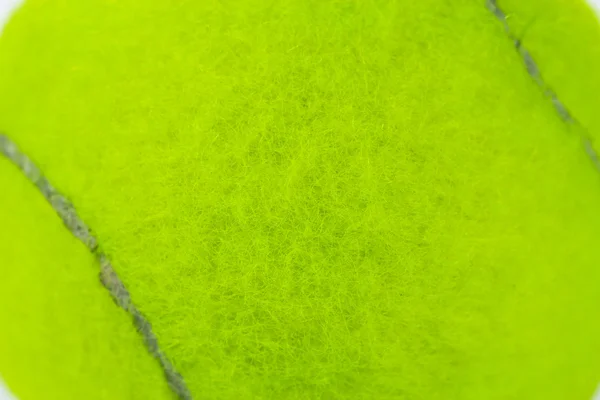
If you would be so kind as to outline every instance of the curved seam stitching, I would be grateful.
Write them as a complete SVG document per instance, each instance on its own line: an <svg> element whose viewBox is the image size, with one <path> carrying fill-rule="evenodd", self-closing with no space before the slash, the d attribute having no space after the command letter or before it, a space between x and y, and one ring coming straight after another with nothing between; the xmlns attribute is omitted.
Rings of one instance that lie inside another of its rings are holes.
<svg viewBox="0 0 600 400"><path fill-rule="evenodd" d="M545 96L549 98L553 105L556 112L561 120L562 120L568 125L573 125L579 128L580 132L580 137L587 155L599 172L600 170L600 158L592 143L592 139L583 125L575 119L555 93L543 79L539 68L528 50L523 47L521 39L517 38L510 29L506 13L499 7L496 0L486 0L486 5L488 9L502 24L507 35L513 43L517 51L520 55L525 65L527 72L533 80L542 90Z"/></svg>
<svg viewBox="0 0 600 400"><path fill-rule="evenodd" d="M5 135L0 132L0 153L11 162L25 175L27 179L35 185L61 219L69 231L88 248L95 257L100 266L99 278L104 287L108 290L115 303L132 317L135 326L143 338L148 352L158 360L171 390L182 400L191 400L192 396L187 387L184 380L160 348L156 337L148 320L133 303L129 292L117 274L107 256L99 248L97 240L93 235L90 229L78 215L74 206L66 197L54 188L31 159L26 155Z"/></svg>

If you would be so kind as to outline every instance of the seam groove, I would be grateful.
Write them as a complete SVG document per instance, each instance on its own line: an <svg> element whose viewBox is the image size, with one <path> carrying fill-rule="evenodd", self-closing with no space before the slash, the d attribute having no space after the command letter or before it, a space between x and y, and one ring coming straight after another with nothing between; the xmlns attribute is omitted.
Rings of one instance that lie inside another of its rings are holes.
<svg viewBox="0 0 600 400"><path fill-rule="evenodd" d="M598 171L600 171L600 159L593 145L592 140L587 131L572 115L566 107L544 80L538 67L528 50L523 47L521 39L516 37L510 29L507 15L500 8L497 4L497 0L486 0L486 6L491 13L501 22L507 35L513 43L517 51L520 55L527 71L530 76L543 92L544 96L550 99L559 118L569 125L577 126L579 131L579 135L586 153L588 157Z"/></svg>
<svg viewBox="0 0 600 400"><path fill-rule="evenodd" d="M100 265L99 277L102 284L109 292L115 303L129 314L137 330L143 338L146 347L150 354L158 360L170 388L180 400L191 400L192 396L187 387L184 380L160 348L156 337L149 322L132 302L129 292L117 274L108 258L100 249L97 242L90 229L78 215L74 206L68 199L54 188L36 165L5 135L0 132L0 153L11 162L25 175L27 179L35 185L61 219L68 230L90 250Z"/></svg>

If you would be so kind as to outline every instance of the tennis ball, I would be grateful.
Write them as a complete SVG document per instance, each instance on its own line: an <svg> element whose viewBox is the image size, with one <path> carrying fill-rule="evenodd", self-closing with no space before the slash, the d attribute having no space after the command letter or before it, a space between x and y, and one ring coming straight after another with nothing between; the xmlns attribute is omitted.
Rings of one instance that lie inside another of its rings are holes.
<svg viewBox="0 0 600 400"><path fill-rule="evenodd" d="M600 118L592 111L600 78L593 74L600 58L591 45L600 39L599 25L585 3L556 0L526 2L403 0L206 0L201 2L28 0L7 26L0 41L0 183L1 187L0 374L20 399L158 399L590 399L600 375L599 267L600 191L595 139L600 133Z"/></svg>

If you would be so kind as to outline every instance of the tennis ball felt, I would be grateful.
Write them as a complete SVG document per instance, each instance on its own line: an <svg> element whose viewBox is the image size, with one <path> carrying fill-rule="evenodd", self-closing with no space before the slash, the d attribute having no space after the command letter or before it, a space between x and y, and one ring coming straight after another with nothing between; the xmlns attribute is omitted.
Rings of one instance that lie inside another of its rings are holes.
<svg viewBox="0 0 600 400"><path fill-rule="evenodd" d="M151 323L158 342L197 399L589 399L600 377L599 267L600 178L573 127L563 121L527 71L512 41L483 1L331 0L206 0L202 2L29 0L6 28L0 43L0 127L38 166L53 185L71 201L130 292L132 300ZM162 376L127 317L93 276L100 269L23 176L5 161L2 167L2 245L7 289L0 291L2 305L15 304L1 315L0 349L10 348L0 363L0 373L20 398L169 398ZM582 28L555 41L568 60L551 59L551 50L527 34L524 39L542 72L549 64L548 82L592 138L600 134L598 120L584 103L595 98L560 64L594 63L597 56L582 44L600 40L597 24L582 2L556 2L505 3L510 25L517 33L521 22L551 4L555 16L564 8ZM35 376L47 376L46 384L38 383L27 368L35 354ZM40 303L55 296L54 286L63 288L60 302ZM70 329L75 346L55 332ZM599 87L600 77L590 75L588 85ZM57 283L49 286L41 270ZM70 374L54 371L57 364Z"/></svg>
<svg viewBox="0 0 600 400"><path fill-rule="evenodd" d="M98 282L95 260L86 248L67 232L59 219L33 186L4 158L0 157L0 200L2 235L0 242L1 265L0 278L0 373L20 399L173 399L159 367L140 344L139 337L132 328L125 313L115 313L113 303Z"/></svg>
<svg viewBox="0 0 600 400"><path fill-rule="evenodd" d="M566 0L502 0L502 6L509 16L508 21L513 31L536 60L540 67L545 80L560 97L562 102L569 106L578 120L596 140L600 139L600 116L598 112L600 85L597 72L600 68L600 47L597 42L600 35L600 25L597 21L597 17L589 7L582 6L581 2Z"/></svg>

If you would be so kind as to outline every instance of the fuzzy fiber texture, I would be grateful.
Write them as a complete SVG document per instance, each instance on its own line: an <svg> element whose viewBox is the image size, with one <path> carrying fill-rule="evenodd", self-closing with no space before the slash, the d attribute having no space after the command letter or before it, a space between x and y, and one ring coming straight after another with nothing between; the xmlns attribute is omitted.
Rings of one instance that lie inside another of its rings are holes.
<svg viewBox="0 0 600 400"><path fill-rule="evenodd" d="M600 115L598 111L600 106L600 79L597 74L600 69L600 26L597 17L591 8L583 6L580 1L564 0L498 0L499 4L508 15L507 21L512 30L536 61L545 81L559 97L572 114L586 134L596 141L600 141Z"/></svg>
<svg viewBox="0 0 600 400"><path fill-rule="evenodd" d="M130 294L114 269L109 259L98 247L97 239L93 236L89 228L81 219L71 202L53 186L29 157L21 152L17 145L4 135L0 134L0 155L11 162L31 184L35 186L73 236L81 242L94 256L100 268L98 275L100 280L118 306L129 315L137 330L143 338L145 346L150 353L160 364L169 385L181 400L188 400L191 396L181 376L175 369L158 345L158 341L152 330L151 325L145 317L132 302Z"/></svg>
<svg viewBox="0 0 600 400"><path fill-rule="evenodd" d="M98 270L94 258L87 249L66 230L58 217L34 188L11 163L0 157L0 216L1 226L0 255L0 374L20 400L58 399L145 399L173 399L159 367L147 352L126 315L114 311L116 307L98 283Z"/></svg>
<svg viewBox="0 0 600 400"><path fill-rule="evenodd" d="M581 141L560 118L528 74L502 26L481 1L395 0L209 0L172 3L163 1L29 0L7 27L0 43L0 127L40 168L61 193L67 195L110 259L139 309L148 318L162 348L185 379L195 399L466 399L589 399L600 377L600 321L598 317L600 273L600 175L584 152ZM17 214L8 206L0 208L2 245L31 250L12 269L29 271L27 286L48 285L35 274L48 253L11 229L36 212L20 202ZM75 256L86 249L59 250L68 233L46 233L53 221L37 221L39 240L61 255ZM84 348L53 357L51 363L95 359ZM123 313L114 306L114 316L98 329L132 328ZM32 389L12 384L32 377L24 370L5 377L18 396ZM140 337L136 343L125 340L115 344L115 353L141 350ZM49 323L47 307L28 308L39 324ZM25 327L20 339L35 343L48 339ZM142 366L128 381L144 390L152 387L138 381ZM29 353L24 349L7 353L18 362ZM0 302L14 302L14 296L1 291ZM57 378L54 390L72 390ZM24 317L14 314L9 323L17 327ZM81 270L93 259L82 255ZM97 304L111 304L107 292ZM75 310L70 317L90 322ZM146 398L162 398L160 390Z"/></svg>

